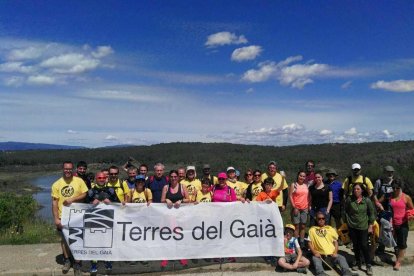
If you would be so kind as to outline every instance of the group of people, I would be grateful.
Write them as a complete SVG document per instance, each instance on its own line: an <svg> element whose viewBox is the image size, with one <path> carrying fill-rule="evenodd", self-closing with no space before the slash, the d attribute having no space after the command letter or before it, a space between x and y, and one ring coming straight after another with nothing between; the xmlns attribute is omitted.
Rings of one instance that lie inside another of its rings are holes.
<svg viewBox="0 0 414 276"><path fill-rule="evenodd" d="M242 180L239 171L231 166L216 176L212 175L210 164L204 164L199 178L194 166L181 167L165 175L165 166L160 163L154 164L154 175L148 175L148 166L144 164L135 165L128 161L122 168L127 173L127 178L121 180L119 167L111 166L96 173L93 180L87 172L87 164L82 161L77 164L75 172L73 163L69 161L63 163L63 176L52 185L52 208L55 225L60 233L62 228L61 221L62 205L68 206L74 202L85 202L93 204L117 202L122 203L165 203L170 208L179 208L182 203L219 202L239 201L244 202L257 201L276 202L281 212L285 212L289 202L291 207L290 212L291 222L285 226L285 257L278 258L278 265L282 268L306 273L306 268L310 263L305 253L310 253L317 275L326 275L322 263L329 261L339 265L342 275L354 275L347 263L346 259L338 253L338 247L342 242L338 234L344 226L348 229L354 252L355 260L351 267L353 271L361 269L362 256L365 262L367 275L373 275L371 249L368 245L374 231L374 225L381 225L387 223L393 227L395 240L381 239L377 251L395 245L397 251L394 269L399 270L407 247L408 221L412 216L413 204L411 198L402 191L403 183L394 177L394 169L390 166L384 167L384 177L377 180L374 186L369 178L361 174L361 166L356 163L351 166L352 174L342 182L338 179L338 175L334 169L329 169L325 175L315 169L315 161L308 160L303 170L299 170L295 181L288 185L284 172L278 170L278 165L274 160L268 163L266 171L247 169ZM65 261L61 272L67 273L71 267L70 252L62 236L62 250ZM81 275L81 263L75 260L73 264L75 275ZM92 262L90 272L94 275L97 271L97 262ZM112 269L112 263L106 262L104 267L108 270ZM160 267L165 267L169 261L163 260ZM179 260L183 266L187 266L187 260ZM335 223L336 229L330 225L332 219Z"/></svg>

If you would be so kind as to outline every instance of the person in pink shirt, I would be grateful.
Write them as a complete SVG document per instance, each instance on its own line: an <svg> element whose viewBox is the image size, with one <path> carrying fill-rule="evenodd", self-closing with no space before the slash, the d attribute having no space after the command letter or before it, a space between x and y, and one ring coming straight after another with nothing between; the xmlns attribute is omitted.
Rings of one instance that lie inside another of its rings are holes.
<svg viewBox="0 0 414 276"><path fill-rule="evenodd" d="M213 187L212 191L213 193L212 198L212 202L230 202L237 201L236 193L235 193L234 189L227 185L226 178L227 180L227 174L224 172L222 172L218 174L218 181L219 183Z"/></svg>
<svg viewBox="0 0 414 276"><path fill-rule="evenodd" d="M299 242L302 248L304 245L304 240L307 220L308 220L309 197L309 193L308 186L306 182L306 171L300 170L297 175L297 179L296 182L292 183L289 188L289 198L291 203L292 209L291 216L291 220L295 227L295 237L299 237Z"/></svg>

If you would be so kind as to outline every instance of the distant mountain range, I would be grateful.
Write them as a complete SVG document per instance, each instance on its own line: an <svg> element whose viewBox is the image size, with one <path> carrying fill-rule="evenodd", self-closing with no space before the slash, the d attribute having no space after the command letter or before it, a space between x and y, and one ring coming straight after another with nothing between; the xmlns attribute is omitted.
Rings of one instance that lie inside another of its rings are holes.
<svg viewBox="0 0 414 276"><path fill-rule="evenodd" d="M48 144L40 143L36 143L18 142L10 141L8 142L0 142L0 151L9 151L28 150L32 150L63 149L83 149L86 147L74 146L62 145Z"/></svg>

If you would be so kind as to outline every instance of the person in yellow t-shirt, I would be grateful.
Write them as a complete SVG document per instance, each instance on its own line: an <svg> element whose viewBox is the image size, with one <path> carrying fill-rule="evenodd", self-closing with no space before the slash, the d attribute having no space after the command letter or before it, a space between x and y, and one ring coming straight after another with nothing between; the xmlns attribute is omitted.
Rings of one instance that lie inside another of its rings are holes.
<svg viewBox="0 0 414 276"><path fill-rule="evenodd" d="M261 178L262 174L261 171L256 169L257 170L254 170L252 174L253 176L253 182L249 184L247 188L246 189L246 200L255 201L258 194L263 191L263 187Z"/></svg>
<svg viewBox="0 0 414 276"><path fill-rule="evenodd" d="M206 178L202 180L202 186L201 190L197 192L196 203L205 202L212 202L212 198L211 185L210 180Z"/></svg>
<svg viewBox="0 0 414 276"><path fill-rule="evenodd" d="M279 208L280 211L284 211L286 208L287 201L288 197L288 185L286 180L284 176L277 172L277 162L273 161L269 161L267 169L267 172L262 174L261 178L262 182L266 179L266 178L271 177L274 179L275 183L273 187L274 190L278 189L280 185L284 186L282 188L282 192L276 199L276 203L278 204Z"/></svg>
<svg viewBox="0 0 414 276"><path fill-rule="evenodd" d="M123 204L130 201L129 194L130 196L130 190L127 184L123 181L122 181L118 178L119 172L119 168L116 166L111 166L109 169L109 180L107 184L107 187L114 188L120 202Z"/></svg>
<svg viewBox="0 0 414 276"><path fill-rule="evenodd" d="M209 164L204 164L203 167L202 171L203 173L201 177L199 178L201 182L204 179L209 179L211 187L212 186L218 184L218 178L215 176L211 174L211 168Z"/></svg>
<svg viewBox="0 0 414 276"><path fill-rule="evenodd" d="M72 162L66 160L63 164L63 176L52 184L51 194L52 200L52 212L56 229L61 233L62 229L61 218L63 206L69 206L75 202L83 202L86 196L88 189L84 181L80 178L73 175L73 170L74 166ZM71 265L70 258L70 251L66 243L63 235L61 235L61 243L62 251L64 258L64 263L62 269L62 273L66 274L70 269ZM75 272L79 273L81 269L81 263L75 260L74 269Z"/></svg>
<svg viewBox="0 0 414 276"><path fill-rule="evenodd" d="M246 183L238 181L237 178L236 171L234 167L228 167L226 171L227 171L227 180L226 182L228 186L234 189L238 201L245 202L245 196L246 190L248 185Z"/></svg>
<svg viewBox="0 0 414 276"><path fill-rule="evenodd" d="M312 260L316 271L316 275L327 275L324 271L323 266L323 262L322 258L327 257L336 264L340 266L341 270L341 275L347 275L351 276L356 274L351 272L348 264L344 256L338 254L338 235L335 229L329 225L326 225L325 213L321 212L317 212L316 219L317 225L310 228L309 233L309 247L312 253Z"/></svg>
<svg viewBox="0 0 414 276"><path fill-rule="evenodd" d="M372 196L374 187L371 181L368 177L361 175L361 165L357 163L353 163L351 167L352 171L352 176L346 178L343 182L342 188L344 189L344 193L345 197L351 196L353 192L353 187L355 184L359 184L363 185L367 193L366 197L370 197Z"/></svg>
<svg viewBox="0 0 414 276"><path fill-rule="evenodd" d="M186 187L190 198L190 202L195 202L197 194L198 191L201 190L201 184L200 180L196 179L196 170L194 166L187 166L186 171L186 178L179 183L183 184Z"/></svg>
<svg viewBox="0 0 414 276"><path fill-rule="evenodd" d="M135 189L130 191L132 192L131 197L132 198L131 202L134 203L147 203L148 206L152 201L152 193L150 189L146 188L145 187L145 176L143 175L137 175L135 178Z"/></svg>

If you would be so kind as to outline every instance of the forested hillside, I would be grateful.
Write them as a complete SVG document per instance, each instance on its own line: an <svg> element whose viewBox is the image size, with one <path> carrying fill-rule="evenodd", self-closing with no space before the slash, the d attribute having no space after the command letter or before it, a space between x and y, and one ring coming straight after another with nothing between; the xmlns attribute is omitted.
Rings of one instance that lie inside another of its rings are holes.
<svg viewBox="0 0 414 276"><path fill-rule="evenodd" d="M392 165L396 170L396 174L402 178L409 187L414 187L414 141L399 141L397 142L381 142L357 144L338 144L304 145L281 147L230 144L226 143L174 143L116 148L79 149L73 150L50 150L12 151L0 152L0 163L2 170L29 165L39 165L49 168L54 164L56 168L65 160L71 160L75 163L80 160L95 164L96 168L103 167L113 164L120 165L125 163L130 156L141 162L149 165L151 170L152 165L157 162L164 162L169 169L184 165L195 165L199 171L203 163L211 164L213 172L223 171L228 166L234 166L243 173L247 168L260 169L264 170L269 160L275 160L287 172L289 181L293 180L299 167L303 167L306 160L311 159L315 161L317 169L324 170L334 167L338 172L341 179L349 175L351 164L356 162L362 165L363 173L373 180L380 176L384 165Z"/></svg>

